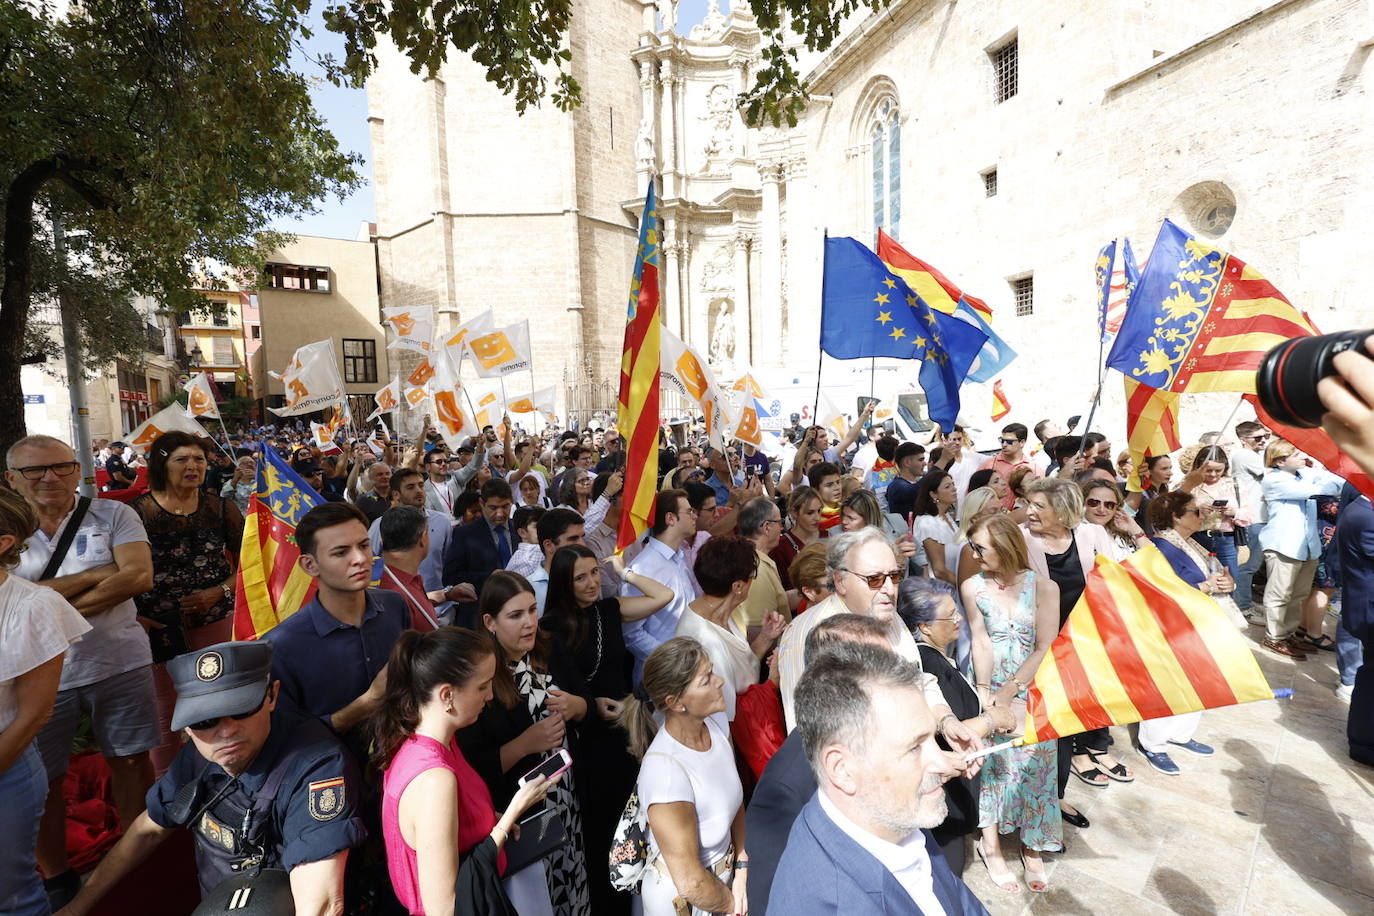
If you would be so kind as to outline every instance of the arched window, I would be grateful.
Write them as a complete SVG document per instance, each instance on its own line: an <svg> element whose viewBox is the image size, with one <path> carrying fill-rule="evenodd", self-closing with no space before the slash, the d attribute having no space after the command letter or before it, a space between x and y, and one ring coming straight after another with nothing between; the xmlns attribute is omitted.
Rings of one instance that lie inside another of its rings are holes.
<svg viewBox="0 0 1374 916"><path fill-rule="evenodd" d="M872 180L873 234L875 239L880 228L895 239L899 237L901 209L900 182L901 141L899 110L893 98L886 98L875 107L869 130L871 175Z"/></svg>

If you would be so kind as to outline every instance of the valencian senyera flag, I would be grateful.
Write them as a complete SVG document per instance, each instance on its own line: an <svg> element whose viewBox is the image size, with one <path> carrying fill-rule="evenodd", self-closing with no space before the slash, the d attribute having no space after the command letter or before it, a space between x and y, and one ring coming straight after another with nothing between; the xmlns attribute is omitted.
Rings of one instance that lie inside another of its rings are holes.
<svg viewBox="0 0 1374 916"><path fill-rule="evenodd" d="M1029 685L1025 729L1020 744L1033 744L1090 730L1276 697L1251 652L1249 643L1211 597L1181 580L1157 548L1148 546L1119 564L1099 554L1082 595Z"/></svg>
<svg viewBox="0 0 1374 916"><path fill-rule="evenodd" d="M1282 341L1315 334L1308 320L1269 281L1237 257L1199 241L1166 219L1130 301L1106 365L1151 388L1176 392L1204 392L1219 391L1256 393L1256 369L1265 353Z"/></svg>
<svg viewBox="0 0 1374 916"><path fill-rule="evenodd" d="M979 328L959 318L933 310L866 247L852 238L825 238L820 349L837 359L884 357L922 360L918 380L926 395L929 417L944 429L954 428L960 407L959 389L989 337Z"/></svg>
<svg viewBox="0 0 1374 916"><path fill-rule="evenodd" d="M1145 473L1144 457L1168 454L1181 448L1177 417L1180 395L1176 392L1151 388L1124 375L1127 428L1127 447L1135 472L1128 478L1126 488L1128 492L1142 492Z"/></svg>
<svg viewBox="0 0 1374 916"><path fill-rule="evenodd" d="M263 449L257 455L257 485L245 516L236 582L236 597L232 632L235 640L257 639L309 602L315 588L315 580L300 569L297 561L300 555L294 536L297 524L307 511L326 501L272 449Z"/></svg>
<svg viewBox="0 0 1374 916"><path fill-rule="evenodd" d="M639 236L628 302L618 399L617 427L625 443L626 473L621 501L621 514L617 537L617 550L623 550L651 525L656 493L659 425L660 371L661 347L659 289L660 229L654 185L651 177L639 226Z"/></svg>

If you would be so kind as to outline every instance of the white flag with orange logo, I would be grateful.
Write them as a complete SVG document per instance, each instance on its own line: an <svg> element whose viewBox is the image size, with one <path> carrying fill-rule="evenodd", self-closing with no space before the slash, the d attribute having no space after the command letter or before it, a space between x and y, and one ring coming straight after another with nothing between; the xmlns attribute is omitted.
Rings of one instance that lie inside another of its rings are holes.
<svg viewBox="0 0 1374 916"><path fill-rule="evenodd" d="M462 384L446 352L435 354L437 365L433 382L431 419L450 449L458 449L464 438L478 433L481 429L474 422L466 404Z"/></svg>
<svg viewBox="0 0 1374 916"><path fill-rule="evenodd" d="M530 370L532 366L528 320L485 332L478 332L466 337L465 344L472 359L478 376L484 378L494 378Z"/></svg>
<svg viewBox="0 0 1374 916"><path fill-rule="evenodd" d="M393 412L399 409L401 396L399 379L394 378L388 385L376 392L374 399L377 407L367 418L368 422L385 413Z"/></svg>
<svg viewBox="0 0 1374 916"><path fill-rule="evenodd" d="M148 419L123 438L129 446L146 454L154 441L163 434L174 431L181 431L209 439L209 435L201 425L178 403L173 403Z"/></svg>
<svg viewBox="0 0 1374 916"><path fill-rule="evenodd" d="M342 451L335 439L335 431L330 424L322 424L311 421L310 426L314 445L323 453L337 453Z"/></svg>
<svg viewBox="0 0 1374 916"><path fill-rule="evenodd" d="M848 422L840 408L835 405L826 391L822 390L816 411L816 425L822 426L842 439L848 432Z"/></svg>
<svg viewBox="0 0 1374 916"><path fill-rule="evenodd" d="M207 372L201 372L194 375L184 387L188 394L187 409L192 417L208 417L214 419L220 419L220 413L212 384Z"/></svg>
<svg viewBox="0 0 1374 916"><path fill-rule="evenodd" d="M466 343L469 337L494 330L494 320L492 311L488 309L460 325L444 339L443 348L448 352L453 365L458 366L461 358L467 353Z"/></svg>
<svg viewBox="0 0 1374 916"><path fill-rule="evenodd" d="M384 325L391 331L387 345L387 349L404 349L426 354L431 351L434 326L432 306L383 308L382 312Z"/></svg>
<svg viewBox="0 0 1374 916"><path fill-rule="evenodd" d="M508 413L536 413L542 416L547 423L557 422L556 396L556 389L553 385L516 398L509 402L506 407Z"/></svg>
<svg viewBox="0 0 1374 916"><path fill-rule="evenodd" d="M727 437L738 423L735 409L718 383L706 360L665 327L660 329L660 381L696 403L702 410L710 444L719 449L723 449Z"/></svg>
<svg viewBox="0 0 1374 916"><path fill-rule="evenodd" d="M323 340L297 348L284 373L268 372L271 376L281 380L285 387L285 406L281 408L268 408L281 417L314 412L343 403L346 399L342 380L335 357L334 340Z"/></svg>

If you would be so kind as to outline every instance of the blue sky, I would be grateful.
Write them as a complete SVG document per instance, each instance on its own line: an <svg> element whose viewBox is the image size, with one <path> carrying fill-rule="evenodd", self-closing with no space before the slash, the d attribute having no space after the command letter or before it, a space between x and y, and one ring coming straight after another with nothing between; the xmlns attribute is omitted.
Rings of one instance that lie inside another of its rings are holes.
<svg viewBox="0 0 1374 916"><path fill-rule="evenodd" d="M298 52L294 57L294 67L308 77L318 79L312 95L317 109L343 149L359 154L366 160L371 156L365 90L338 88L319 78L319 69ZM344 238L355 238L359 223L375 219L375 205L371 180L371 161L365 161L361 169L367 183L346 199L330 198L318 204L320 212L275 221L272 228L297 234ZM340 37L325 29L317 7L310 12L315 36L306 45L307 52L314 56L326 53L342 56ZM685 34L705 16L708 0L679 0L677 32ZM719 0L721 12L729 12L729 0Z"/></svg>

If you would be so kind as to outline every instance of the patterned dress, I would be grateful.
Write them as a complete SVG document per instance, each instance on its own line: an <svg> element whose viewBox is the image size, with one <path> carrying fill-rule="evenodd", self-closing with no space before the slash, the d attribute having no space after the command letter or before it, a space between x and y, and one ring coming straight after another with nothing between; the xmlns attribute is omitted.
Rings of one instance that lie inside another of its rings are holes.
<svg viewBox="0 0 1374 916"><path fill-rule="evenodd" d="M981 771L981 787L979 799L979 827L995 826L1002 835L1019 830L1024 845L1038 851L1056 851L1062 849L1061 811L1057 795L1057 750L1055 741L1046 741L1027 747L1018 747L988 755ZM1013 676L1033 650L1035 639L1035 572L1027 569L1017 602L1010 617L995 605L992 589L982 574L972 577L976 585L975 604L981 615L992 645L993 667L990 682L994 693Z"/></svg>
<svg viewBox="0 0 1374 916"><path fill-rule="evenodd" d="M558 813L568 837L568 842L548 857L545 861L551 903L556 916L590 916L590 902L583 842L583 828L579 804L575 790L573 770L563 773L558 783L548 792L546 804L551 805ZM551 675L533 670L526 657L513 665L512 670L517 687L533 719L538 722L549 715L546 704L549 688L556 687Z"/></svg>

